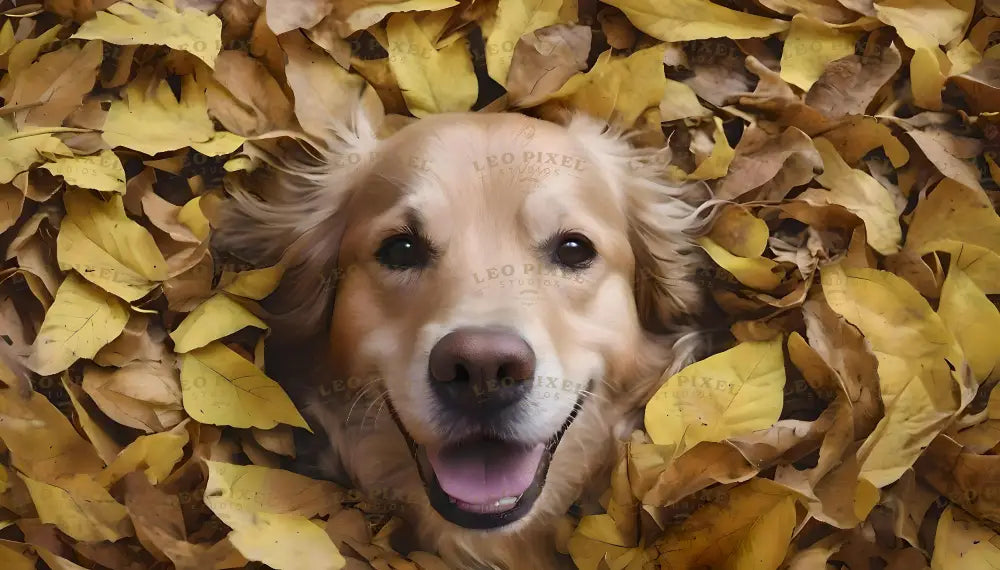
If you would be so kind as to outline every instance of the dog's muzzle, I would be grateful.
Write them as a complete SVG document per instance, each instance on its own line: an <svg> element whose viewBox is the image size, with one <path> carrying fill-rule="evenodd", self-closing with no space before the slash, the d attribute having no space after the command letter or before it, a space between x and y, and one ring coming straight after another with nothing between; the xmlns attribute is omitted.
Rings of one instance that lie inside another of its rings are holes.
<svg viewBox="0 0 1000 570"><path fill-rule="evenodd" d="M418 464L431 504L446 520L466 528L485 529L501 527L527 515L541 491L552 454L582 405L582 394L561 429L547 442L519 442L511 433L519 415L525 413L520 404L530 392L535 370L535 355L529 344L517 334L505 329L479 327L458 329L442 337L430 351L428 375L436 397L448 414L457 414L465 423L481 426L480 433L435 446L416 445L393 408L393 414Z"/></svg>

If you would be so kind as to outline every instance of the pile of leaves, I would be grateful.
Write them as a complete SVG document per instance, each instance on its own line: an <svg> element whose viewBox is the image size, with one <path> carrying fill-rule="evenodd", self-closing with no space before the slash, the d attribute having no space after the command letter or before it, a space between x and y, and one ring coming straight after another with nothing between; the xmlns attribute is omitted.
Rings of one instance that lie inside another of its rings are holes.
<svg viewBox="0 0 1000 570"><path fill-rule="evenodd" d="M433 113L470 110L522 112L544 118L574 108L638 131L637 143L669 149L677 182L702 182L728 203L701 245L717 266L698 277L732 326L729 347L671 377L646 407L645 429L623 445L600 515L567 516L557 549L585 569L695 568L888 569L1000 568L1000 404L1000 314L991 296L1000 295L1000 234L995 147L1000 139L1000 2L991 0L409 0L397 3L321 0L51 0L38 4L3 0L0 4L0 376L0 560L1 568L220 569L448 568L431 552L395 552L392 538L407 529L390 497L371 497L281 468L296 456L293 433L309 427L263 363L268 331L256 310L283 274L281 267L247 269L227 262L209 247L212 220L230 176L262 167L248 148L281 138L311 144L323 138L322 126L359 98L383 134Z"/></svg>

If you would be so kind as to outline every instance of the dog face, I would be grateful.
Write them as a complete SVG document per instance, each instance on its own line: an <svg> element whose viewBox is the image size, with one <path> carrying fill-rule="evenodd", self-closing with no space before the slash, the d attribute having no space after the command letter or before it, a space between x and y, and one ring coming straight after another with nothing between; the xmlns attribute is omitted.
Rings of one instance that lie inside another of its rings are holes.
<svg viewBox="0 0 1000 570"><path fill-rule="evenodd" d="M622 141L581 118L564 126L512 114L448 114L410 124L373 148L337 189L324 189L338 198L312 215L314 226L285 232L296 236L296 266L277 295L299 300L293 314L309 306L322 315L326 360L308 381L307 412L324 426L342 466L360 488L378 492L390 488L406 502L428 536L448 527L466 535L465 545L480 539L482 531L515 532L565 512L589 478L612 458L615 431L627 434L641 405L670 361L682 362L663 339L650 334L651 323L664 325L696 309L698 298L690 277L693 263L683 231L696 225L697 214L648 173L657 167ZM244 201L242 232L248 217L264 227L279 211ZM366 378L343 392L322 389L334 378ZM240 235L223 224L222 236L229 245L241 243ZM301 330L311 320L300 316L288 322ZM333 283L336 287L310 286L309 282Z"/></svg>

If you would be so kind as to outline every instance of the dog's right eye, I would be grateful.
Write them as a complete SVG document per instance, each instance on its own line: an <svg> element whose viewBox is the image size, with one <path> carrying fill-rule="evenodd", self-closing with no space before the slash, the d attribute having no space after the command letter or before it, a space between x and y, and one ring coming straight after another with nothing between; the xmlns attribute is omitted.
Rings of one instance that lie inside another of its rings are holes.
<svg viewBox="0 0 1000 570"><path fill-rule="evenodd" d="M416 235L407 233L392 236L384 240L376 253L376 258L380 264L390 269L401 270L426 267L431 259L430 250L426 242Z"/></svg>

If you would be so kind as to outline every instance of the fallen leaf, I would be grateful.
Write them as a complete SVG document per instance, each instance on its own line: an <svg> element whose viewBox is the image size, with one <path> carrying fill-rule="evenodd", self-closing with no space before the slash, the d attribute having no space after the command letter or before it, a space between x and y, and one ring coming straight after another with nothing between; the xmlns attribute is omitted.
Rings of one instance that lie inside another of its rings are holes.
<svg viewBox="0 0 1000 570"><path fill-rule="evenodd" d="M269 429L281 423L308 429L308 425L279 385L258 369L253 364L218 342L214 342L206 346L191 351L181 356L181 378L184 408L192 418L203 423Z"/></svg>
<svg viewBox="0 0 1000 570"><path fill-rule="evenodd" d="M123 165L113 151L103 150L97 155L92 156L56 157L41 167L55 175L62 176L67 183L83 188L88 188L106 192L125 193L125 171Z"/></svg>
<svg viewBox="0 0 1000 570"><path fill-rule="evenodd" d="M5 103L13 108L19 105L42 103L15 113L15 123L20 129L26 125L49 126L60 126L83 102L84 96L93 89L103 54L103 44L93 40L82 47L72 44L45 55L18 75L17 81L12 82L12 89Z"/></svg>
<svg viewBox="0 0 1000 570"><path fill-rule="evenodd" d="M81 437L62 413L42 395L31 391L26 399L11 389L0 390L0 438L11 454L12 465L21 472L39 481L51 482L78 474L95 474L104 468L104 463L99 457L91 444Z"/></svg>
<svg viewBox="0 0 1000 570"><path fill-rule="evenodd" d="M317 25L332 10L334 2L330 0L274 0L264 5L268 26L274 33L279 35L300 28L308 29Z"/></svg>
<svg viewBox="0 0 1000 570"><path fill-rule="evenodd" d="M788 22L766 18L732 10L705 0L683 0L664 3L653 0L609 0L607 3L621 10L637 28L649 35L667 42L674 42L723 37L734 39L764 37L783 31L788 28Z"/></svg>
<svg viewBox="0 0 1000 570"><path fill-rule="evenodd" d="M964 272L954 262L942 287L938 315L957 340L969 363L976 378L980 383L996 378L1000 370L1000 338L992 335L991 331L1000 330L1000 312L997 308Z"/></svg>
<svg viewBox="0 0 1000 570"><path fill-rule="evenodd" d="M103 139L113 147L125 147L152 155L160 152L179 149L194 143L205 142L213 137L215 130L208 116L205 96L191 76L185 76L180 102L176 99L166 82L159 82L155 87L132 83L126 89L126 100L112 103L104 127Z"/></svg>
<svg viewBox="0 0 1000 570"><path fill-rule="evenodd" d="M837 265L828 265L821 270L823 289L830 306L864 334L878 360L879 383L883 401L887 403L884 417L858 452L861 468L860 476L879 489L896 481L962 406L956 395L959 379L953 371L962 365L964 357L954 338L928 304L906 281L890 273L872 269L845 269Z"/></svg>
<svg viewBox="0 0 1000 570"><path fill-rule="evenodd" d="M821 137L814 139L813 143L823 159L824 173L815 179L830 191L809 189L797 198L811 203L836 204L844 207L857 215L864 221L868 243L881 254L888 255L899 251L902 238L902 234L895 205L888 191L875 179L859 169L853 169L843 160L829 141Z"/></svg>
<svg viewBox="0 0 1000 570"><path fill-rule="evenodd" d="M779 264L770 259L761 256L743 257L732 254L708 237L701 237L697 241L716 264L732 274L741 283L752 288L765 291L773 290L781 283L784 276Z"/></svg>
<svg viewBox="0 0 1000 570"><path fill-rule="evenodd" d="M932 570L945 570L957 566L978 570L996 567L1000 562L1000 548L996 545L1000 539L995 532L982 525L955 507L949 505L942 514L935 533L933 555L930 566Z"/></svg>
<svg viewBox="0 0 1000 570"><path fill-rule="evenodd" d="M164 431L182 420L182 394L178 373L171 362L158 362L140 361L126 364L120 368L107 369L90 366L85 368L82 387L106 415L120 424L150 433Z"/></svg>
<svg viewBox="0 0 1000 570"><path fill-rule="evenodd" d="M584 111L598 118L614 121L626 126L632 125L647 108L659 106L666 90L666 80L660 71L665 50L664 46L654 46L634 53L626 57L615 57L610 50L603 52L588 73L574 75L557 91L550 96L550 100Z"/></svg>
<svg viewBox="0 0 1000 570"><path fill-rule="evenodd" d="M787 38L782 49L780 77L807 92L820 77L829 63L840 58L854 54L855 44L861 35L860 31L845 29L802 14L793 16Z"/></svg>
<svg viewBox="0 0 1000 570"><path fill-rule="evenodd" d="M515 44L507 75L506 88L512 104L517 107L531 107L546 100L548 96L557 91L573 76L586 70L591 41L591 30L586 26L562 24L549 25L526 34Z"/></svg>
<svg viewBox="0 0 1000 570"><path fill-rule="evenodd" d="M119 0L105 11L97 12L95 19L84 22L72 37L82 39L97 39L120 45L164 45L177 50L188 52L205 62L209 67L213 67L222 44L221 38L222 24L218 17L190 8L177 11L171 5L152 0Z"/></svg>
<svg viewBox="0 0 1000 570"><path fill-rule="evenodd" d="M492 29L485 43L487 69L490 76L501 86L506 86L513 56L520 38L537 30L559 23L559 11L562 4L562 0L540 0L536 1L516 0L499 0L496 11L496 17Z"/></svg>
<svg viewBox="0 0 1000 570"><path fill-rule="evenodd" d="M116 194L103 201L82 190L69 190L64 196L67 215L62 221L57 240L57 256L60 270L74 269L88 281L127 301L134 301L151 291L158 282L167 279L167 264L148 231L126 216L122 195Z"/></svg>
<svg viewBox="0 0 1000 570"><path fill-rule="evenodd" d="M686 367L667 381L650 400L645 412L645 426L655 444L662 445L678 445L677 456L703 441L718 442L730 437L769 427L778 419L782 404L782 391L785 381L784 368L781 356L781 338L765 343L742 343L733 348Z"/></svg>
<svg viewBox="0 0 1000 570"><path fill-rule="evenodd" d="M777 569L782 561L796 523L796 494L773 482L763 479L753 479L745 484L732 488L725 504L709 504L698 510L678 527L669 529L663 539L656 544L658 553L657 564L663 568L723 567L734 568Z"/></svg>
<svg viewBox="0 0 1000 570"><path fill-rule="evenodd" d="M125 508L120 504L100 485L90 476L82 474L61 478L58 482L50 484L22 475L42 522L54 525L74 539L82 541L117 541L134 533Z"/></svg>
<svg viewBox="0 0 1000 570"><path fill-rule="evenodd" d="M63 282L57 291L53 305L46 313L46 317L34 343L31 361L33 371L44 375L55 374L64 370L81 358L92 358L98 351L121 333L128 320L128 309L126 304L113 296L93 286L75 274L70 274Z"/></svg>
<svg viewBox="0 0 1000 570"><path fill-rule="evenodd" d="M920 256L937 250L952 254L952 261L961 269L987 294L996 294L1000 292L996 277L1000 272L1000 218L983 192L968 188L956 182L946 179L939 183L917 207L907 233L905 249Z"/></svg>
<svg viewBox="0 0 1000 570"><path fill-rule="evenodd" d="M459 39L439 49L434 44L434 38L429 36L428 20L419 21L410 13L395 13L389 17L386 30L389 43L389 65L397 81L410 112L417 117L424 117L432 113L468 111L477 100L479 92L467 40Z"/></svg>
<svg viewBox="0 0 1000 570"><path fill-rule="evenodd" d="M266 324L241 305L224 294L217 294L200 305L185 318L174 332L170 333L170 337L174 340L175 346L174 350L178 353L185 353L205 346L211 342L249 326L267 330Z"/></svg>

